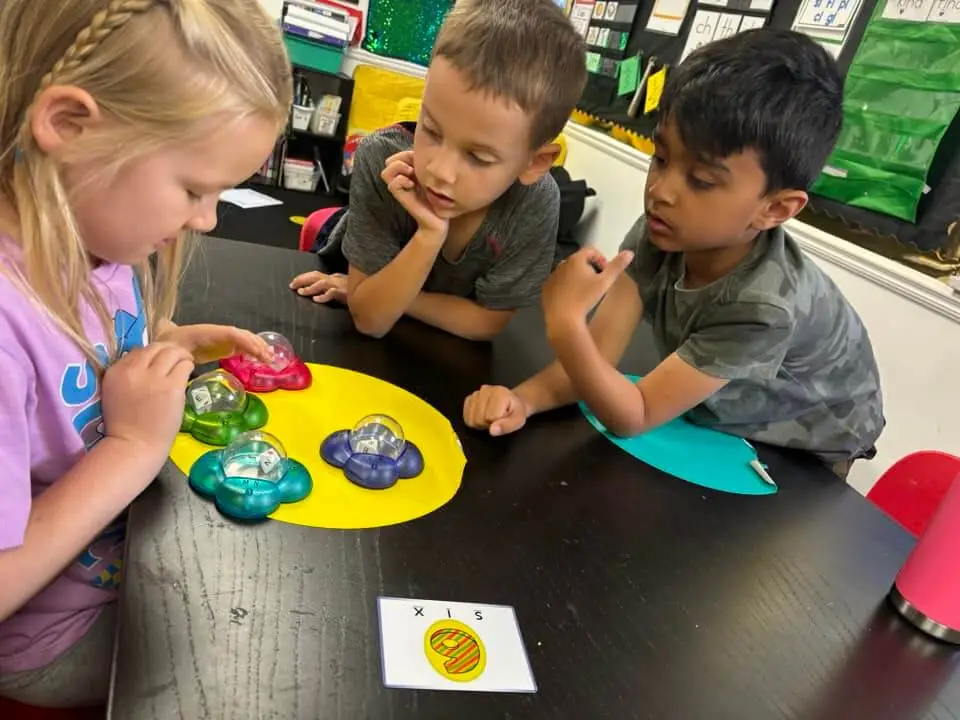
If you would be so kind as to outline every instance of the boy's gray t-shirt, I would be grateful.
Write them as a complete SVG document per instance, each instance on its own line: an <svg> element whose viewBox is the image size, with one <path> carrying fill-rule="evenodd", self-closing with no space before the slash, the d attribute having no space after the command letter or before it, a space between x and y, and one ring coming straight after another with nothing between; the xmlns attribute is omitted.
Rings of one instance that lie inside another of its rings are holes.
<svg viewBox="0 0 960 720"><path fill-rule="evenodd" d="M872 455L873 447L884 426L879 374L869 337L858 315L829 277L807 258L789 235L779 227L760 235L751 251L730 274L702 288L684 290L684 255L661 251L649 242L644 217L626 235L622 248L637 253L627 271L639 287L646 319L651 323L662 358L675 352L689 365L709 375L731 381L725 387L688 413L690 421L763 443L806 450L831 463Z"/></svg>
<svg viewBox="0 0 960 720"><path fill-rule="evenodd" d="M537 183L527 186L516 183L491 205L484 220L458 260L450 262L440 253L423 287L423 291L447 294L471 299L487 309L506 310L537 304L542 284L551 271L556 249L560 202L559 187L548 173ZM417 223L390 193L381 177L387 158L399 152L412 149L413 137L411 130L401 124L380 130L364 138L356 150L351 180L349 208L331 233L330 243L340 242L343 254L351 265L367 275L376 274L393 260L417 230Z"/></svg>

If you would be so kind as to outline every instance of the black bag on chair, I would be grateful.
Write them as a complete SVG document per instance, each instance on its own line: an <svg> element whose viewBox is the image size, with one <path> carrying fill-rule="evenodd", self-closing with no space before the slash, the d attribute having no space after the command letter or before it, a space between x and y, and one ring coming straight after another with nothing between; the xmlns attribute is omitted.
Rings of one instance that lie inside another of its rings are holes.
<svg viewBox="0 0 960 720"><path fill-rule="evenodd" d="M554 267L567 257L580 249L580 243L575 237L575 231L584 211L586 198L595 196L597 192L588 186L585 180L573 181L567 171L561 167L553 167L550 171L560 190L560 214Z"/></svg>

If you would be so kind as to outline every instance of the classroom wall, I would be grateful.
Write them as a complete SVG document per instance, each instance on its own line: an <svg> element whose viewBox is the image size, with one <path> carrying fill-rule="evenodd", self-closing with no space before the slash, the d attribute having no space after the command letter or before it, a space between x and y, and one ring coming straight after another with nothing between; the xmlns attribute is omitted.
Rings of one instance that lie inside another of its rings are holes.
<svg viewBox="0 0 960 720"><path fill-rule="evenodd" d="M880 369L888 424L878 444L878 456L872 461L855 464L849 483L865 494L880 475L896 459L914 450L939 449L960 454L960 385L952 381L960 353L960 304L948 289L932 279L800 223L791 223L789 228L811 258L833 279L861 316L871 336ZM648 159L637 151L584 128L568 124L568 155L566 166L574 179L585 178L597 192L597 197L586 202L592 205L592 213L583 226L585 241L600 248L607 256L615 254L625 232L643 209L642 195Z"/></svg>
<svg viewBox="0 0 960 720"><path fill-rule="evenodd" d="M260 0L261 3L270 15L276 19L280 19L283 4L283 0Z"/></svg>

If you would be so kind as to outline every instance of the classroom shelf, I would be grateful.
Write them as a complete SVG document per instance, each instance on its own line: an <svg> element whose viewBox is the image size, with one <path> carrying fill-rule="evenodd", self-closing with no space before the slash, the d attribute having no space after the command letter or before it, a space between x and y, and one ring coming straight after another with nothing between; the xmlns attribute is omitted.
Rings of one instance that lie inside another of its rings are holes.
<svg viewBox="0 0 960 720"><path fill-rule="evenodd" d="M342 187L342 172L349 114L353 92L353 79L341 72L325 72L294 62L293 73L295 78L302 77L312 98L318 99L325 95L338 95L341 99L339 124L334 135L321 135L308 130L294 130L289 122L283 137L279 141L272 157L272 175L257 174L249 181L266 186L283 187L283 164L286 157L318 161L330 187L328 192L321 178L313 194L330 196L338 194L338 187ZM308 192L287 188L283 188L292 192Z"/></svg>

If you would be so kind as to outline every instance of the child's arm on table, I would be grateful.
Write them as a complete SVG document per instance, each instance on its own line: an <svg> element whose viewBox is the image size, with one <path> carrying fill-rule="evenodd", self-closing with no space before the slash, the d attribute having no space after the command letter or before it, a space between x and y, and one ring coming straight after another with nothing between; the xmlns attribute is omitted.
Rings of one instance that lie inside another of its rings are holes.
<svg viewBox="0 0 960 720"><path fill-rule="evenodd" d="M568 377L575 397L582 400L610 432L623 436L636 435L678 417L722 388L728 381L704 373L688 364L675 353L668 357L650 373L635 384L625 377L603 353L587 327L586 315L611 286L617 282L633 257L632 252L623 252L608 263L593 249L585 249L575 254L556 271L544 288L543 301L548 339ZM599 273L593 266L598 263L602 269Z"/></svg>
<svg viewBox="0 0 960 720"><path fill-rule="evenodd" d="M496 238L492 263L474 283L474 300L442 294L421 293L406 314L469 340L490 340L500 334L521 308L536 304L543 284L550 272L555 257L560 207L559 194L554 183L541 183L526 190L522 202L516 201L506 218L501 214L499 227L494 229L487 238Z"/></svg>
<svg viewBox="0 0 960 720"><path fill-rule="evenodd" d="M413 151L405 151L389 158L381 176L387 188L400 204L417 221L418 229L392 260L375 274L365 274L351 263L348 275L347 301L357 329L370 336L383 337L404 314L469 339L482 339L491 335L493 328L502 328L511 317L499 311L488 310L469 300L422 292L422 288L447 238L449 225L447 220L438 217L418 193L413 173Z"/></svg>
<svg viewBox="0 0 960 720"><path fill-rule="evenodd" d="M96 536L116 518L158 474L164 463L182 418L185 385L194 366L189 352L177 345L158 343L127 353L104 374L102 400L106 436L45 492L30 501L29 455L22 449L28 447L26 408L27 378L8 378L0 392L0 403L10 411L0 447L4 463L5 523L17 522L14 499L30 506L21 545L0 551L0 621L9 617L60 574ZM21 418L9 417L20 407Z"/></svg>
<svg viewBox="0 0 960 720"><path fill-rule="evenodd" d="M477 341L491 340L501 332L515 315L516 310L499 310L486 308L469 299L440 293L419 292L406 313L413 318L465 339Z"/></svg>
<svg viewBox="0 0 960 720"><path fill-rule="evenodd" d="M413 151L405 151L388 158L380 177L397 202L417 221L418 229L410 239L388 263L375 273L364 273L351 262L348 276L347 305L359 332L375 337L383 337L407 310L420 292L447 238L449 225L447 220L438 217L424 200L419 197L413 169ZM372 228L363 234L369 236Z"/></svg>
<svg viewBox="0 0 960 720"><path fill-rule="evenodd" d="M490 310L468 299L444 294L421 291L416 295L404 314L445 331L469 340L488 340L499 334L515 314L515 310ZM315 303L322 304L334 300L348 304L348 276L312 271L296 277L289 286L300 295L312 298ZM354 269L356 277L363 277L362 273Z"/></svg>
<svg viewBox="0 0 960 720"><path fill-rule="evenodd" d="M556 361L512 389L500 386L484 386L466 399L464 407L464 419L468 426L478 429L488 429L492 435L506 434L521 429L528 417L573 403L579 398L561 362ZM619 363L642 316L643 306L637 287L629 277L620 274L604 297L589 323L588 330L602 356L614 367Z"/></svg>

